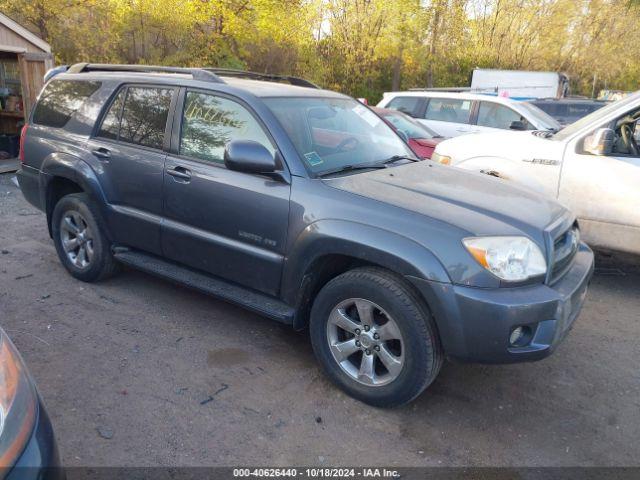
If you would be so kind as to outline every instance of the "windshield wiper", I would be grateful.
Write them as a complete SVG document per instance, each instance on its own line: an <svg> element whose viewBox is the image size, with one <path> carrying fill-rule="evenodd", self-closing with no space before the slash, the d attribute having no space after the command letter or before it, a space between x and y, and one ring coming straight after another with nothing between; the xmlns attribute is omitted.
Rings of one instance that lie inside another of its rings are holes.
<svg viewBox="0 0 640 480"><path fill-rule="evenodd" d="M386 164L378 162L373 162L371 163L366 163L350 165L346 165L335 169L328 170L323 172L317 176L322 177L329 175L349 171L369 169L376 169L387 168Z"/></svg>
<svg viewBox="0 0 640 480"><path fill-rule="evenodd" d="M387 168L389 164L402 160L409 160L417 163L419 160L409 156L399 155L395 155L393 156L381 161L363 163L359 164L347 165L320 173L318 176L322 177L342 172L359 170Z"/></svg>
<svg viewBox="0 0 640 480"><path fill-rule="evenodd" d="M409 156L401 155L395 155L386 159L381 162L379 162L379 164L386 165L386 164L395 163L396 161L405 160L409 160L413 162L417 162L421 160Z"/></svg>

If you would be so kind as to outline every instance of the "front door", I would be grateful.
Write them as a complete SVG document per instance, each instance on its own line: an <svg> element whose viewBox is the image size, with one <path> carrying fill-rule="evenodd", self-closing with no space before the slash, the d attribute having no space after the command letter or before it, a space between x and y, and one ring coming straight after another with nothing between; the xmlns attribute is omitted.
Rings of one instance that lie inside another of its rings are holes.
<svg viewBox="0 0 640 480"><path fill-rule="evenodd" d="M236 139L253 140L259 142L276 154L277 149L264 128L251 111L237 99L208 92L188 90L181 95L176 112L177 119L174 129L181 134L173 136L177 144L171 148L176 154L168 156L165 167L164 186L164 215L162 231L162 249L166 257L248 287L274 295L278 293L285 249L289 210L290 185L278 178L228 170L224 164L223 156L226 143Z"/></svg>
<svg viewBox="0 0 640 480"><path fill-rule="evenodd" d="M95 158L96 170L109 205L108 223L115 242L157 254L161 254L160 241L160 224L162 213L162 193L164 164L166 156L163 146L168 136L167 121L172 99L178 90L170 87L126 86L120 89L113 99L95 135L88 141L88 149Z"/></svg>
<svg viewBox="0 0 640 480"><path fill-rule="evenodd" d="M579 219L583 236L591 246L602 246L618 250L640 253L640 155L629 153L613 153L607 156L590 155L571 145L567 148L560 181L559 200L575 213Z"/></svg>

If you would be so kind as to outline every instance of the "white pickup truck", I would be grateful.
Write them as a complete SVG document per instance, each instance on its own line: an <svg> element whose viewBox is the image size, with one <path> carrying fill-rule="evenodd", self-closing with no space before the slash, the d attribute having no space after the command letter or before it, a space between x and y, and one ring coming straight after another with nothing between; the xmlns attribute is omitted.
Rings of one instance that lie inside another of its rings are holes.
<svg viewBox="0 0 640 480"><path fill-rule="evenodd" d="M572 210L578 217L583 238L593 246L640 254L640 150L636 126L640 124L640 91L604 107L557 132L538 131L474 134L454 138L444 141L437 146L432 160L469 170L482 172L522 184L557 199Z"/></svg>

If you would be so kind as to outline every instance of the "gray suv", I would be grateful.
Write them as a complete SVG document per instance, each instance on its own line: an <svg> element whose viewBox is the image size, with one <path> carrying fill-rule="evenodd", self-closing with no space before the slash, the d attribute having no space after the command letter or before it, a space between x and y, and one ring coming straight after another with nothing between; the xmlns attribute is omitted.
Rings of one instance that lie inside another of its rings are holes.
<svg viewBox="0 0 640 480"><path fill-rule="evenodd" d="M551 353L571 327L581 307L593 269L593 253L580 239L575 216L557 203L495 178L419 161L399 135L367 107L344 95L320 89L301 79L225 70L84 64L77 64L48 81L21 136L20 186L27 200L44 212L61 262L73 277L89 282L107 278L125 264L218 297L299 329L308 327L314 352L330 379L352 396L375 406L395 406L412 400L435 380L445 357L472 362L506 363L541 359Z"/></svg>

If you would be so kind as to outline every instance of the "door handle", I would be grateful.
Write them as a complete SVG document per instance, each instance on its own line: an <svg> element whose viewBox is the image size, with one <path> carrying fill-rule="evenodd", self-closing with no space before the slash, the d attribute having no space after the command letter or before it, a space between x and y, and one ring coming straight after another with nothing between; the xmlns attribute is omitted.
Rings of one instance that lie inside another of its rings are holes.
<svg viewBox="0 0 640 480"><path fill-rule="evenodd" d="M188 169L181 167L177 167L166 170L166 173L171 176L178 181L182 180L184 183L188 183L191 178L191 173Z"/></svg>
<svg viewBox="0 0 640 480"><path fill-rule="evenodd" d="M111 151L103 147L101 147L96 149L92 150L92 154L101 160L106 160L110 159L111 155Z"/></svg>

